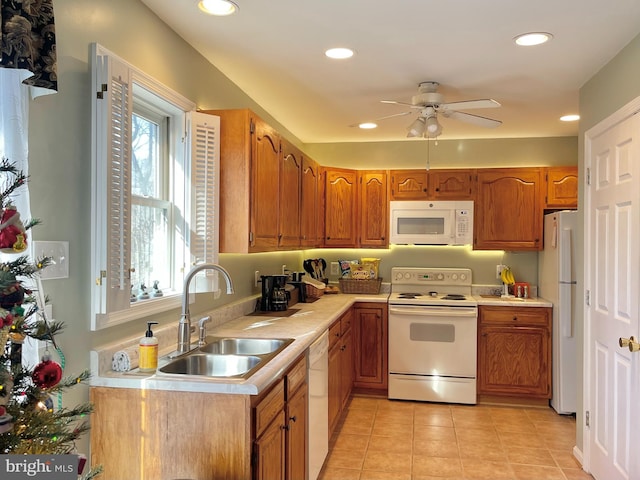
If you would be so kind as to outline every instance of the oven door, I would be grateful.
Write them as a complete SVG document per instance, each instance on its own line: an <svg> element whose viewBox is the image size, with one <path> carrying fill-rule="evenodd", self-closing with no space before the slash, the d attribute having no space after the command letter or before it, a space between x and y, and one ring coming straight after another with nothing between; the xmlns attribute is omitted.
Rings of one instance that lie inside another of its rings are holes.
<svg viewBox="0 0 640 480"><path fill-rule="evenodd" d="M395 374L448 377L476 378L477 327L477 306L463 307L396 305L389 305L389 374Z"/></svg>

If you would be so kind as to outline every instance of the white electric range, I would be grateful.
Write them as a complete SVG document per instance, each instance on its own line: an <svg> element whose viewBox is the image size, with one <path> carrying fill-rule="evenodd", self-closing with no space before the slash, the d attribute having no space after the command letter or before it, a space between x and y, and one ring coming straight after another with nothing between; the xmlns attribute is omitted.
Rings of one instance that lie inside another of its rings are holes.
<svg viewBox="0 0 640 480"><path fill-rule="evenodd" d="M476 404L477 301L471 296L472 274L470 269L452 268L394 267L391 273L391 293L389 299L389 398L452 403Z"/></svg>

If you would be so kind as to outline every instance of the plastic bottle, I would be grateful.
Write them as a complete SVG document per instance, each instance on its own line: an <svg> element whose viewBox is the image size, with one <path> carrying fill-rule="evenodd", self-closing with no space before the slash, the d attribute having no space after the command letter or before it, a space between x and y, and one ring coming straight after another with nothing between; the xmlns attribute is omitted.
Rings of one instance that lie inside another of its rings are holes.
<svg viewBox="0 0 640 480"><path fill-rule="evenodd" d="M147 330L144 336L140 339L139 346L139 372L155 372L158 360L158 340L154 335L151 326L159 323L149 321L147 324Z"/></svg>

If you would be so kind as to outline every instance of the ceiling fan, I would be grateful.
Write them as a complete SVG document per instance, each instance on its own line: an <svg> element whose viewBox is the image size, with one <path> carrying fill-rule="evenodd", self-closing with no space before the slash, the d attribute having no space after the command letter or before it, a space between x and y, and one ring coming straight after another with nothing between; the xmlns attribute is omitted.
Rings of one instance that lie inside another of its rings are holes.
<svg viewBox="0 0 640 480"><path fill-rule="evenodd" d="M411 114L416 110L420 111L418 118L409 126L407 137L421 137L434 138L439 136L442 131L442 127L438 120L439 114L446 118L451 118L484 127L494 128L502 124L501 121L460 111L461 110L501 107L500 103L492 99L481 99L444 103L442 94L436 92L440 83L433 81L427 81L419 84L418 89L418 94L413 96L410 103L387 100L381 100L382 103L396 104L409 106L412 110L388 116L382 119Z"/></svg>

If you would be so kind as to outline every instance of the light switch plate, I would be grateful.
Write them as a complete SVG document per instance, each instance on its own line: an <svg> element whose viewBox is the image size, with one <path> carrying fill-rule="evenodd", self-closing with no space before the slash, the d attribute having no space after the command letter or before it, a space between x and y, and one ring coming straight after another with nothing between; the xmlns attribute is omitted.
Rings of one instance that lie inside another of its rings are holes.
<svg viewBox="0 0 640 480"><path fill-rule="evenodd" d="M69 241L34 241L33 245L34 254L35 260L44 256L51 257L51 264L45 268L40 273L41 280L69 278Z"/></svg>

